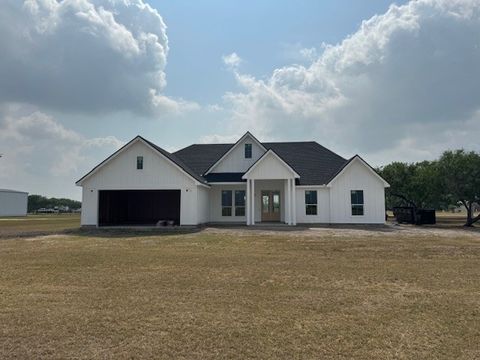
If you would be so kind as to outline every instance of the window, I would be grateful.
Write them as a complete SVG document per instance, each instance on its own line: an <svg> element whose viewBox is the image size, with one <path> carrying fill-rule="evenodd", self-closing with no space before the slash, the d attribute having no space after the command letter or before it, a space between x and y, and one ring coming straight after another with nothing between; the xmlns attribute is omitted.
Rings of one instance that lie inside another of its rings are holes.
<svg viewBox="0 0 480 360"><path fill-rule="evenodd" d="M245 158L247 159L252 158L252 144L245 144Z"/></svg>
<svg viewBox="0 0 480 360"><path fill-rule="evenodd" d="M222 193L222 216L232 216L232 191L230 190L223 190Z"/></svg>
<svg viewBox="0 0 480 360"><path fill-rule="evenodd" d="M363 190L352 190L351 193L351 199L352 215L355 216L363 216L364 214L364 199Z"/></svg>
<svg viewBox="0 0 480 360"><path fill-rule="evenodd" d="M142 168L143 170L143 156L137 156L137 169L141 170Z"/></svg>
<svg viewBox="0 0 480 360"><path fill-rule="evenodd" d="M317 191L305 191L305 199L306 215L317 215Z"/></svg>
<svg viewBox="0 0 480 360"><path fill-rule="evenodd" d="M235 216L245 216L245 210L246 194L245 190L236 190L235 193Z"/></svg>

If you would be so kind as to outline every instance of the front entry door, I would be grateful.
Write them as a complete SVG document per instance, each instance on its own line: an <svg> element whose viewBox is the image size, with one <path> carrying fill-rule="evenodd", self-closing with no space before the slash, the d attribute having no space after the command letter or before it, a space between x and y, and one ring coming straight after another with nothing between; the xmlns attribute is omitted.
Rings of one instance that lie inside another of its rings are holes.
<svg viewBox="0 0 480 360"><path fill-rule="evenodd" d="M262 222L276 221L280 221L280 208L281 210L280 201L280 191L261 191L262 201Z"/></svg>

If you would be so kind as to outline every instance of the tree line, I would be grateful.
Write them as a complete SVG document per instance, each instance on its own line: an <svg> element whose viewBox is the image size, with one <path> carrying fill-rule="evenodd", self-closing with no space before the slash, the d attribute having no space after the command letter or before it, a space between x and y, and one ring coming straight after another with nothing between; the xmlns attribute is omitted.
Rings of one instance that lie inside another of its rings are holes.
<svg viewBox="0 0 480 360"><path fill-rule="evenodd" d="M439 159L414 163L394 162L378 169L380 175L392 186L386 190L386 201L387 209L391 209L396 206L412 206L418 208L433 208L439 210L446 210L463 205L467 212L466 226L470 226L480 220L480 215L474 216L475 207L480 206L480 154L472 151L468 152L464 150L456 150L454 151L445 151Z"/></svg>
<svg viewBox="0 0 480 360"><path fill-rule="evenodd" d="M39 195L28 195L28 212L32 212L36 211L41 208L51 208L63 206L67 206L71 209L77 209L81 208L81 202L79 201L63 198L49 198Z"/></svg>

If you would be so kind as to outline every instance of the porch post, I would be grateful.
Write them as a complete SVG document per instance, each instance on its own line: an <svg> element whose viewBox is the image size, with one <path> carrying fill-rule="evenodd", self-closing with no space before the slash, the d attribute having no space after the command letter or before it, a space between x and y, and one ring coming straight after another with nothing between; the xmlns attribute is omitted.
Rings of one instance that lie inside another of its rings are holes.
<svg viewBox="0 0 480 360"><path fill-rule="evenodd" d="M251 200L250 193L250 179L247 179L246 190L246 224L247 226L251 224L250 221L250 204Z"/></svg>
<svg viewBox="0 0 480 360"><path fill-rule="evenodd" d="M251 224L254 225L255 225L255 207L254 198L255 194L254 187L254 179L252 179L251 182L251 199L252 197L251 206Z"/></svg>
<svg viewBox="0 0 480 360"><path fill-rule="evenodd" d="M288 179L285 179L284 182L284 221L287 225L289 222L289 212L288 193Z"/></svg>
<svg viewBox="0 0 480 360"><path fill-rule="evenodd" d="M292 181L292 225L296 225L296 197L295 182L295 178L293 178Z"/></svg>
<svg viewBox="0 0 480 360"><path fill-rule="evenodd" d="M291 179L287 179L287 203L288 209L287 216L288 221L287 222L288 225L292 225L291 208Z"/></svg>

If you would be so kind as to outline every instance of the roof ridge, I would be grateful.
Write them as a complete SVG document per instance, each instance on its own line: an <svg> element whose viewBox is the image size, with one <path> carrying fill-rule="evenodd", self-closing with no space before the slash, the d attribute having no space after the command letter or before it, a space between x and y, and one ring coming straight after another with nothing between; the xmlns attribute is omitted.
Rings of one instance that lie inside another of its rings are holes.
<svg viewBox="0 0 480 360"><path fill-rule="evenodd" d="M263 144L267 143L268 144L283 144L290 143L288 144L297 143L317 143L317 144L319 143L313 140L308 140L310 141L268 141L262 142Z"/></svg>

